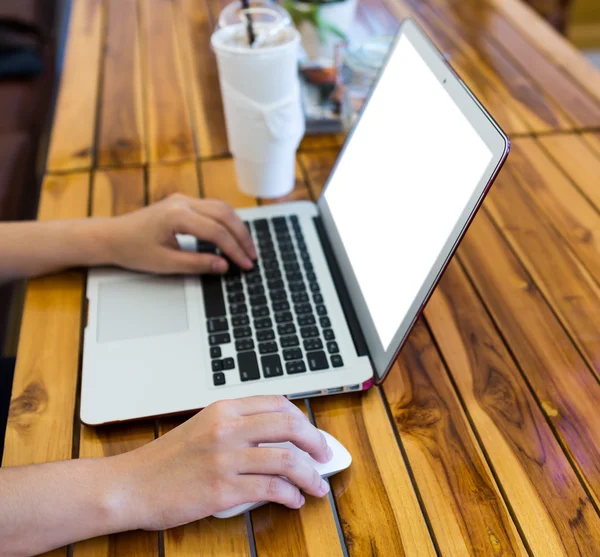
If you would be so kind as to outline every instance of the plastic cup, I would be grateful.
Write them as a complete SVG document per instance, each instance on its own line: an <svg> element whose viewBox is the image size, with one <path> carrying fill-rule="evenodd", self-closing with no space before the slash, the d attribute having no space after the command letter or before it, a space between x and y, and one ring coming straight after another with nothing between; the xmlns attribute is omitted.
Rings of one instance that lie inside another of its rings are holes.
<svg viewBox="0 0 600 557"><path fill-rule="evenodd" d="M300 37L295 28L287 27L278 30L277 35L259 47L252 48L244 41L246 25L239 23L218 29L213 35L211 40L217 59L230 150L234 157L239 187L243 192L256 197L273 198L286 195L293 189L295 180L295 153L304 133L304 117L302 109L297 65ZM256 27L258 34L267 30L257 22Z"/></svg>

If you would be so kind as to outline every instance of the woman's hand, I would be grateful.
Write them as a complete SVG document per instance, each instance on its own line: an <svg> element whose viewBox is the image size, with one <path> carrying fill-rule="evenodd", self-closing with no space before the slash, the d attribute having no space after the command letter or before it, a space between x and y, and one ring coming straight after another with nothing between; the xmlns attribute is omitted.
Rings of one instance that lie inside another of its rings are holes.
<svg viewBox="0 0 600 557"><path fill-rule="evenodd" d="M297 452L286 449L258 447L258 443L290 441L320 462L327 462L333 456L324 436L317 430L297 407L282 396L260 396L214 403L180 426L153 442L131 452L114 458L113 476L120 486L127 486L122 521L129 528L160 530L191 522L243 503L272 500L295 510L306 502L300 491L322 498L330 489L307 458L298 458ZM290 483L280 477L289 477Z"/></svg>
<svg viewBox="0 0 600 557"><path fill-rule="evenodd" d="M163 274L214 273L225 273L229 265L225 259L214 254L186 252L179 249L175 234L189 234L201 240L215 244L228 258L243 269L249 270L257 256L252 239L245 225L229 205L216 200L191 198L180 194L174 194L157 203L126 215L104 220L110 263L129 269Z"/></svg>

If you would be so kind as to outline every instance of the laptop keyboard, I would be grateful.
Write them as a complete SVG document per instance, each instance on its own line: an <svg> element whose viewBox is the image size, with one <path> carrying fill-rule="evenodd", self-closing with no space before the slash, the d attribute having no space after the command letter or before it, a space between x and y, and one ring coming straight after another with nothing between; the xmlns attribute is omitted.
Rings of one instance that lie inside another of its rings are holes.
<svg viewBox="0 0 600 557"><path fill-rule="evenodd" d="M258 261L250 272L243 272L233 263L225 276L203 275L202 279L213 380L215 386L227 385L225 371L236 369L242 382L337 368L344 365L328 313L297 216L253 220L245 223L253 237L259 253ZM222 346L234 344L236 357L223 357ZM214 246L199 243L198 251L214 251Z"/></svg>

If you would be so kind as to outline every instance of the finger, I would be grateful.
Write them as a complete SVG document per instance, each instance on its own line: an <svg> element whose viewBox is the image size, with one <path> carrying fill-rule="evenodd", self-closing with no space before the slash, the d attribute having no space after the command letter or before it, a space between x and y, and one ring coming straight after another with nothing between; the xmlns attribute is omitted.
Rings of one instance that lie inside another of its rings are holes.
<svg viewBox="0 0 600 557"><path fill-rule="evenodd" d="M167 272L173 274L222 274L226 272L228 268L228 264L226 260L216 255L210 254L204 254L167 249L164 252L164 261L161 262L161 269L164 267L164 271L159 269L159 272Z"/></svg>
<svg viewBox="0 0 600 557"><path fill-rule="evenodd" d="M292 509L297 509L304 505L305 499L298 488L287 481L278 476L266 475L239 475L236 483L236 487L240 495L239 499L241 503L255 501L266 501L278 503L286 506Z"/></svg>
<svg viewBox="0 0 600 557"><path fill-rule="evenodd" d="M196 211L212 218L227 228L233 234L248 256L253 260L257 260L257 252L250 233L248 229L242 220L230 205L217 200L199 200L193 199L190 206Z"/></svg>
<svg viewBox="0 0 600 557"><path fill-rule="evenodd" d="M306 456L299 451L291 449L260 447L252 447L245 451L243 456L240 460L239 472L243 474L261 474L285 476L291 482L305 492L320 498L329 492L329 485L325 482Z"/></svg>
<svg viewBox="0 0 600 557"><path fill-rule="evenodd" d="M176 233L185 234L190 234L202 240L214 243L218 247L236 264L245 269L251 269L253 264L237 241L231 234L228 229L214 220L205 216L201 215L188 207L180 206L176 206L172 211L174 221L172 225Z"/></svg>
<svg viewBox="0 0 600 557"><path fill-rule="evenodd" d="M324 463L331 459L332 454L324 435L313 425L307 420L302 418L291 412L272 412L270 413L253 415L240 419L236 434L237 440L252 444L267 443L291 442L299 448L310 454L315 460Z"/></svg>
<svg viewBox="0 0 600 557"><path fill-rule="evenodd" d="M236 410L241 416L247 416L272 412L289 412L308 420L304 413L285 397L281 395L259 395L255 396L241 398L234 401Z"/></svg>

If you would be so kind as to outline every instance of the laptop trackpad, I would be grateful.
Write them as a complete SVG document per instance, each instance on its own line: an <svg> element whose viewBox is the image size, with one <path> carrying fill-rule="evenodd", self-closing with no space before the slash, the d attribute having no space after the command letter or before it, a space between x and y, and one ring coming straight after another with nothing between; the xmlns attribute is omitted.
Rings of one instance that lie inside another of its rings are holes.
<svg viewBox="0 0 600 557"><path fill-rule="evenodd" d="M183 332L188 329L188 320L183 279L179 277L157 277L153 276L119 281L103 281L99 286L98 320L97 327L99 343L132 339Z"/></svg>

